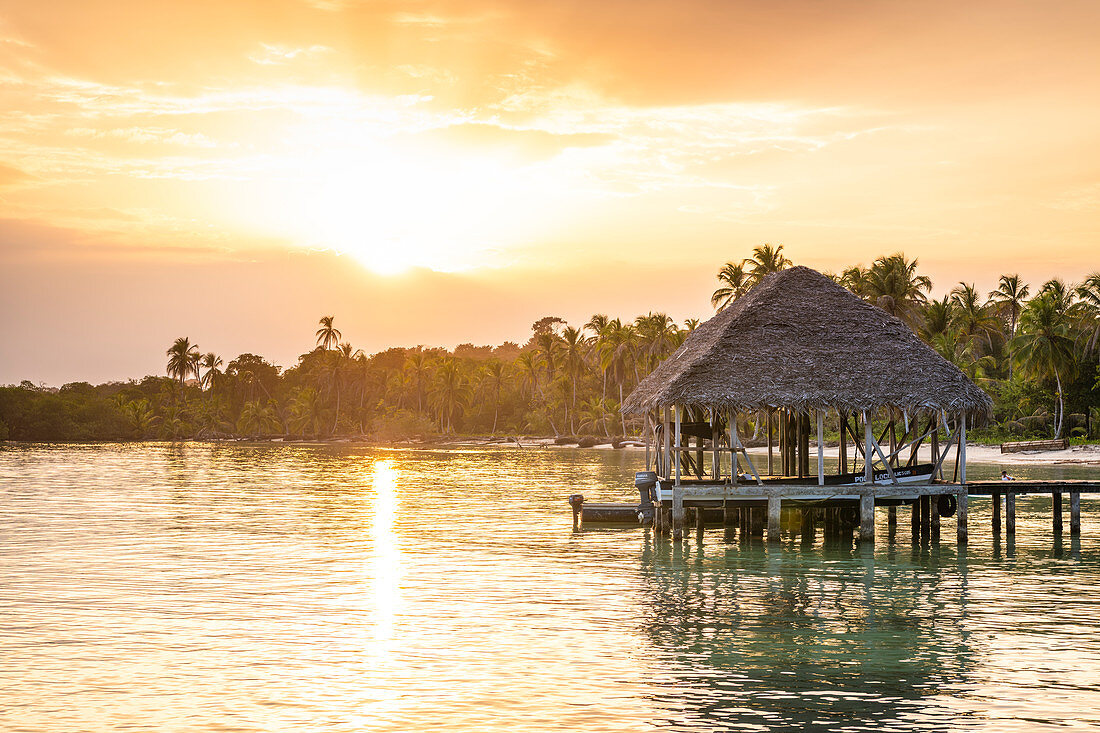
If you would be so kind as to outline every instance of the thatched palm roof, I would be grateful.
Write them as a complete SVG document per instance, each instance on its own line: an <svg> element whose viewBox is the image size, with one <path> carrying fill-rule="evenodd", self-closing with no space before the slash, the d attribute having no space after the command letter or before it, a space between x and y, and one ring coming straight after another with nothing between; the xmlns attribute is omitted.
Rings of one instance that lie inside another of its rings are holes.
<svg viewBox="0 0 1100 733"><path fill-rule="evenodd" d="M755 288L691 333L680 348L646 377L623 403L623 412L634 413L675 404L730 407L746 411L768 408L871 410L889 406L914 411L927 407L988 417L992 410L992 400L963 373L920 340L902 321L866 302L819 272L800 266L767 276Z"/></svg>

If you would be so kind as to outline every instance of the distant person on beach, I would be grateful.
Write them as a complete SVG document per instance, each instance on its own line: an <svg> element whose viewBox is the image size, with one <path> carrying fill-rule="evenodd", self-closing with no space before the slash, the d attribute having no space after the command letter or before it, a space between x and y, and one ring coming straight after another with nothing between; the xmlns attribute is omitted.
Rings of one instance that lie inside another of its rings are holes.
<svg viewBox="0 0 1100 733"><path fill-rule="evenodd" d="M1006 470L1002 470L1001 475L1001 481L1015 481L1016 479L1015 477L1008 474Z"/></svg>

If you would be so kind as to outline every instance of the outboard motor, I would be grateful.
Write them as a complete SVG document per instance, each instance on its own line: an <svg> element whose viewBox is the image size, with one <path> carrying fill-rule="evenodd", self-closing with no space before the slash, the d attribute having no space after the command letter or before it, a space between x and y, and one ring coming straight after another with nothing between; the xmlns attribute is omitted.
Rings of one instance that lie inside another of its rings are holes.
<svg viewBox="0 0 1100 733"><path fill-rule="evenodd" d="M573 517L573 530L577 532L580 528L580 523L581 513L585 499L582 494L577 493L569 496L568 502L572 509Z"/></svg>
<svg viewBox="0 0 1100 733"><path fill-rule="evenodd" d="M644 509L653 505L656 492L657 480L657 476L656 472L650 471L644 471L635 473L635 485L639 492L640 496L639 508Z"/></svg>

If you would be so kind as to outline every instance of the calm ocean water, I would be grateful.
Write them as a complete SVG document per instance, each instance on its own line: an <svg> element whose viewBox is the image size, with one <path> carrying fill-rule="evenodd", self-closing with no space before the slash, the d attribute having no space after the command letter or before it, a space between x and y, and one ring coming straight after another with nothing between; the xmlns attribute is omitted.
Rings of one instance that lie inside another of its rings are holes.
<svg viewBox="0 0 1100 733"><path fill-rule="evenodd" d="M883 511L875 547L724 542L721 530L674 545L641 529L571 532L566 495L579 490L591 499L629 499L639 453L583 450L380 450L352 447L176 445L0 446L0 731L342 731L921 730L1093 730L1100 726L1100 501L1085 499L1081 541L1051 537L1049 498L1021 498L1014 550L991 537L988 500L972 499L969 547L961 554L954 544L954 520L946 520L940 545L913 548L903 510L898 543L887 543ZM1017 476L1100 477L1100 468L1019 468ZM992 477L1000 468L972 466L972 477Z"/></svg>

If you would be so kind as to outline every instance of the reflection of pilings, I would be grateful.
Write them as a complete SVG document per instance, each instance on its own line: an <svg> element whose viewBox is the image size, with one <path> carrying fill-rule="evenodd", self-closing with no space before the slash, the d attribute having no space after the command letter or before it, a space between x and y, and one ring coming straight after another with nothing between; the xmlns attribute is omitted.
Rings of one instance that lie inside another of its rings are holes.
<svg viewBox="0 0 1100 733"><path fill-rule="evenodd" d="M1080 535L1080 492L1070 492L1070 510L1071 514L1070 523L1070 528L1071 536L1076 536Z"/></svg>
<svg viewBox="0 0 1100 733"><path fill-rule="evenodd" d="M1062 513L1062 496L1061 492L1053 492L1052 497L1053 530L1055 534L1061 534L1063 530Z"/></svg>

